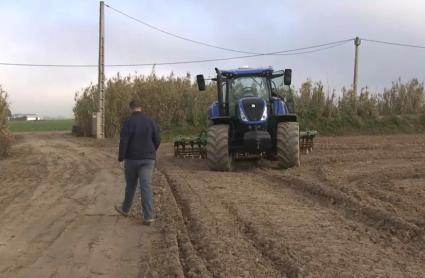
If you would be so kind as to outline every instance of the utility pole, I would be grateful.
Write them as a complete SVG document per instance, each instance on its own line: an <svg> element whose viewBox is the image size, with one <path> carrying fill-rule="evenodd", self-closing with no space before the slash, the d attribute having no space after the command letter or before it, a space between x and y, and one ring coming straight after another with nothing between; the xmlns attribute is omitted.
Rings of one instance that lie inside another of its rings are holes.
<svg viewBox="0 0 425 278"><path fill-rule="evenodd" d="M105 138L105 102L104 104L105 98L105 84L104 61L104 1L100 1L100 6L99 29L99 51L98 74L98 109L96 117L96 138L101 139Z"/></svg>
<svg viewBox="0 0 425 278"><path fill-rule="evenodd" d="M356 37L354 41L355 47L355 56L354 69L354 73L353 90L355 95L357 95L358 74L358 55L359 47L361 43L361 41L359 37Z"/></svg>

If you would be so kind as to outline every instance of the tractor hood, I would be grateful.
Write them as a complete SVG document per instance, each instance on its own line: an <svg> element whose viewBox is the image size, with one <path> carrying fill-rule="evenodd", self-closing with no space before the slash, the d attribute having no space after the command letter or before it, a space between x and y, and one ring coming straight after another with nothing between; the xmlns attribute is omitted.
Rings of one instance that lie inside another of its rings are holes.
<svg viewBox="0 0 425 278"><path fill-rule="evenodd" d="M249 124L261 124L267 121L268 114L266 101L261 98L257 97L247 97L239 100L238 103L239 117L242 123Z"/></svg>

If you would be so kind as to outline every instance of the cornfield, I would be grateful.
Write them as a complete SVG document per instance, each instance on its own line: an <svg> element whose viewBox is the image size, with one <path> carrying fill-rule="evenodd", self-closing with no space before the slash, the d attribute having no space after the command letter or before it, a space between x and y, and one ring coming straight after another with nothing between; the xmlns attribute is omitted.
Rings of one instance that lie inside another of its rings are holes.
<svg viewBox="0 0 425 278"><path fill-rule="evenodd" d="M323 134L345 133L351 131L379 132L384 131L405 131L403 119L410 117L415 123L415 129L418 125L425 130L425 95L424 84L415 79L404 83L400 79L393 83L390 89L386 89L381 93L372 93L365 87L357 94L344 88L339 93L335 91L325 92L322 82L305 81L298 90L291 89L289 97L293 101L302 129L317 129ZM128 102L135 97L142 102L144 112L153 117L163 130L186 126L197 127L205 127L207 120L206 112L208 107L216 97L215 84L210 85L205 92L199 92L196 85L192 80L190 74L183 78L176 77L172 74L167 77L158 77L154 72L147 76L140 75L121 77L119 74L107 81L105 93L105 132L107 137L114 137L118 135L122 123L129 114ZM96 85L91 85L76 94L74 111L76 122L80 129L81 135L88 137L91 133L91 122L92 114L96 109L96 97L97 89Z"/></svg>
<svg viewBox="0 0 425 278"><path fill-rule="evenodd" d="M0 84L0 157L2 157L7 156L10 145L12 137L9 131L7 123L7 117L9 116L10 112L8 107L7 98L7 94L2 88Z"/></svg>
<svg viewBox="0 0 425 278"><path fill-rule="evenodd" d="M131 99L137 99L141 101L143 111L155 120L163 130L171 129L175 127L194 126L205 126L207 119L206 111L211 102L217 97L213 86L207 88L206 92L198 92L196 84L192 83L190 74L183 78L176 77L172 74L167 77L159 77L154 73L147 76L130 76L122 77L118 75L108 80L106 84L105 95L105 133L107 137L114 137L118 135L123 122L130 112L128 106ZM96 109L96 100L97 86L91 85L76 94L75 99L74 113L76 122L80 129L81 135L86 136L91 135L91 122L92 114Z"/></svg>
<svg viewBox="0 0 425 278"><path fill-rule="evenodd" d="M350 130L377 133L381 131L406 131L410 125L412 131L420 131L425 129L425 93L424 84L415 79L409 81L404 84L400 79L393 83L390 89L386 89L381 93L372 93L367 88L363 88L357 95L351 90L343 89L338 95L335 91L326 93L321 82L312 82L310 79L303 83L299 91L295 93L295 107L300 119L302 128L317 129L324 133L345 133Z"/></svg>

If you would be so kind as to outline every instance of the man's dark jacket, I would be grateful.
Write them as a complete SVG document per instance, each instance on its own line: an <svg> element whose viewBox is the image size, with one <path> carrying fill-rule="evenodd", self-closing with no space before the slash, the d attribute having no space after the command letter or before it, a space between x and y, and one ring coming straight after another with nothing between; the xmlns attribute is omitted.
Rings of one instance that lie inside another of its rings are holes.
<svg viewBox="0 0 425 278"><path fill-rule="evenodd" d="M156 156L156 151L160 144L160 133L158 128L154 122L142 112L133 112L133 114L125 121L121 130L118 161L129 160L135 160L150 159L155 160Z"/></svg>

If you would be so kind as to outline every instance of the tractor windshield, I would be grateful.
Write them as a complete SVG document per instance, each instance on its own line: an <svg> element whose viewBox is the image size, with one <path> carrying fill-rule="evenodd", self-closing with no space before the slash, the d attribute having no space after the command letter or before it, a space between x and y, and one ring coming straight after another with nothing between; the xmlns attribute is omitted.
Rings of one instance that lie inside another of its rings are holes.
<svg viewBox="0 0 425 278"><path fill-rule="evenodd" d="M230 80L229 93L229 101L230 107L235 107L235 105L239 99L247 97L258 97L263 99L267 101L269 98L268 86L267 85L266 78L260 77L250 76L252 77L241 77Z"/></svg>

